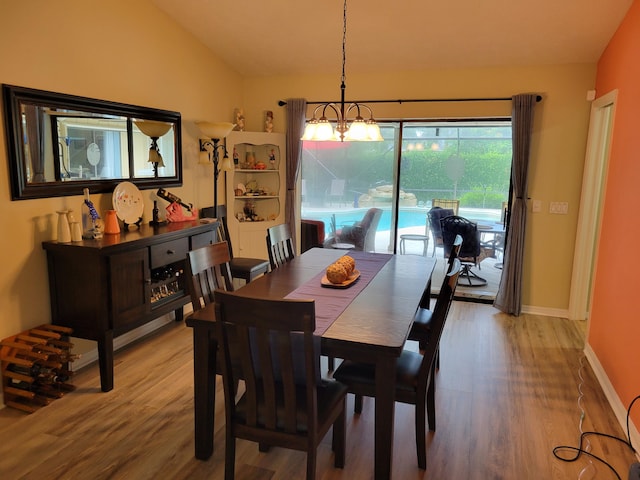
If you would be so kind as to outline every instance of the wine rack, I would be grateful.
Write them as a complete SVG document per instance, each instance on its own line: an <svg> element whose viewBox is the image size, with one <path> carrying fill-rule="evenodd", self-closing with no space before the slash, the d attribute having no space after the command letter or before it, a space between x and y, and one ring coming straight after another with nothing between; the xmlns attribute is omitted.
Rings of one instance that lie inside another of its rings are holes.
<svg viewBox="0 0 640 480"><path fill-rule="evenodd" d="M151 301L152 305L157 303L166 302L184 294L185 289L184 280L184 261L180 261L172 264L167 265L151 270Z"/></svg>
<svg viewBox="0 0 640 480"><path fill-rule="evenodd" d="M73 345L69 340L69 336L72 332L72 328L52 325L42 325L0 341L0 357L4 405L31 413L74 390L75 386L68 382L72 374L68 365L78 356L71 353Z"/></svg>

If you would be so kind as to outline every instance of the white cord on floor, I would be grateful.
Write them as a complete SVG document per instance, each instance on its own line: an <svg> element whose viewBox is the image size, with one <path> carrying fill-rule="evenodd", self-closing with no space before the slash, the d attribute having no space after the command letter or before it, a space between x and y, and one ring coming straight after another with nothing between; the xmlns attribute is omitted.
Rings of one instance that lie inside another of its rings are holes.
<svg viewBox="0 0 640 480"><path fill-rule="evenodd" d="M580 412L579 430L581 435L584 433L583 424L586 414L583 405L583 401L584 393L582 389L584 382L583 372L584 366L584 355L580 357L580 367L578 371L578 375L580 380L578 387L579 396L577 401ZM596 470L591 457L588 457L588 464L578 473L578 480L586 480L594 478L596 473ZM591 445L589 440L587 437L584 449L587 453L591 451ZM587 471L591 476L586 478Z"/></svg>

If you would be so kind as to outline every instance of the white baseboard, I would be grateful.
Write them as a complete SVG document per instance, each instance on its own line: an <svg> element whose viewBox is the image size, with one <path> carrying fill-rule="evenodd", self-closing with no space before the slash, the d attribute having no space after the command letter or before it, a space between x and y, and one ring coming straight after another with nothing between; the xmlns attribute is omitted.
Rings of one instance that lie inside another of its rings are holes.
<svg viewBox="0 0 640 480"><path fill-rule="evenodd" d="M584 353L599 383L605 394L609 403L612 408L617 419L626 435L627 409L629 408L622 403L591 346L587 343L584 349ZM632 445L640 445L640 435L636 427L630 419L629 426L629 433ZM637 458L640 459L640 453L636 453Z"/></svg>
<svg viewBox="0 0 640 480"><path fill-rule="evenodd" d="M523 313L538 315L564 318L568 318L568 309L559 309L527 305L523 305L521 309Z"/></svg>
<svg viewBox="0 0 640 480"><path fill-rule="evenodd" d="M158 318L137 328L115 338L113 343L115 351L133 342L174 321L174 314L172 313ZM81 357L72 363L73 370L77 370L94 362L98 362L98 351L96 346L95 348L83 353Z"/></svg>

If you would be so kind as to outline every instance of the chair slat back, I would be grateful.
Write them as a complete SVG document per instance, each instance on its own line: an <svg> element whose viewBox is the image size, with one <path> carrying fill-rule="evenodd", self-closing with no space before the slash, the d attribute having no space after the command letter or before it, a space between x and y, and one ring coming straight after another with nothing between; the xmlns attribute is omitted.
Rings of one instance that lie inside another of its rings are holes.
<svg viewBox="0 0 640 480"><path fill-rule="evenodd" d="M257 430L261 429L276 434L295 435L304 430L314 433L313 419L317 417L316 385L318 381L320 351L314 344L315 316L315 304L313 300L279 300L242 297L231 293L216 291L215 311L217 332L222 350L224 393L228 416L227 421L237 421L239 411L244 426ZM240 376L244 379L246 392L238 404L235 403L235 392L233 383L232 362L241 366ZM302 381L295 371L301 367L305 375ZM300 416L300 404L307 406Z"/></svg>
<svg viewBox="0 0 640 480"><path fill-rule="evenodd" d="M187 282L189 286L189 291L194 311L200 310L205 305L213 303L214 299L214 291L217 289L230 291L234 291L229 265L231 259L227 242L219 242L194 250L187 252Z"/></svg>
<svg viewBox="0 0 640 480"><path fill-rule="evenodd" d="M280 224L268 228L266 240L271 268L273 270L283 265L295 257L295 250L290 230L288 224Z"/></svg>
<svg viewBox="0 0 640 480"><path fill-rule="evenodd" d="M451 268L444 278L433 312L430 327L429 339L426 350L424 351L422 363L420 367L418 385L428 385L427 379L432 369L432 365L435 360L439 347L439 343L454 296L459 276L462 269L460 260L456 258L453 260Z"/></svg>

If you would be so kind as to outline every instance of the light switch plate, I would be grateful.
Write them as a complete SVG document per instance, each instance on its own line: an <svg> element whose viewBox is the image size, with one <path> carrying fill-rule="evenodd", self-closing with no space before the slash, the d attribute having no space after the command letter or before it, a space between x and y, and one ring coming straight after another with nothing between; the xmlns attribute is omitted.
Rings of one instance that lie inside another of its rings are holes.
<svg viewBox="0 0 640 480"><path fill-rule="evenodd" d="M532 203L532 212L536 213L541 212L541 200L533 200Z"/></svg>
<svg viewBox="0 0 640 480"><path fill-rule="evenodd" d="M568 214L568 202L550 202L549 212L552 214Z"/></svg>

